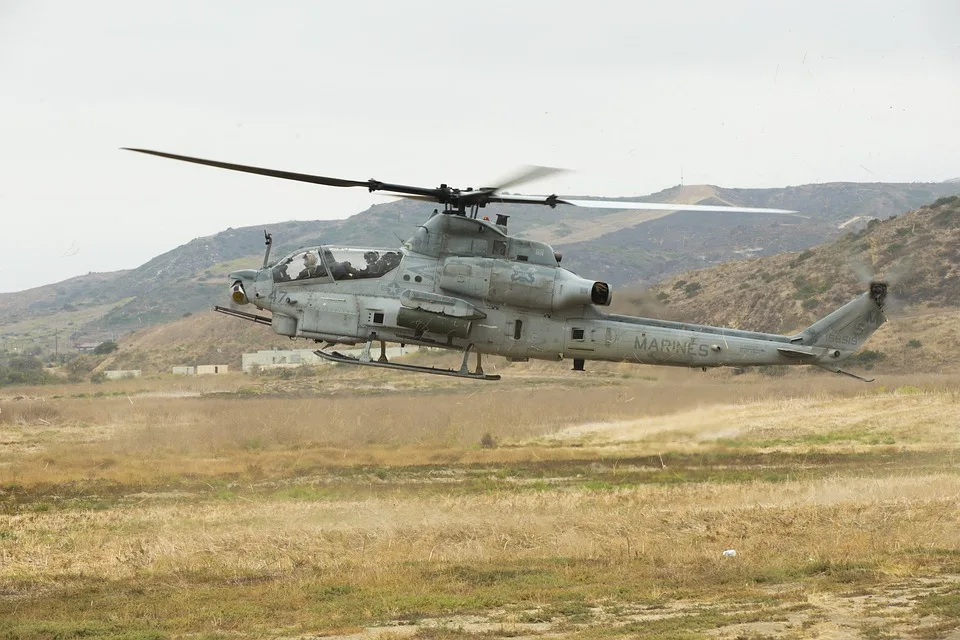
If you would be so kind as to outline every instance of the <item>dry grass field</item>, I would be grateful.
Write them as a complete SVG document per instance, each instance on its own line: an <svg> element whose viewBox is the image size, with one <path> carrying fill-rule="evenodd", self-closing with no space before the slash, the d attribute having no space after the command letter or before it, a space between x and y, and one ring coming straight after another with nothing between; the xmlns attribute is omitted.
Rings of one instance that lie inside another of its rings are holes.
<svg viewBox="0 0 960 640"><path fill-rule="evenodd" d="M559 365L511 365L497 384L326 367L283 377L152 378L101 384L1 390L0 395L0 638L702 638L960 638L960 375L883 376L871 385L824 374L795 371L778 377L607 365L583 376Z"/></svg>

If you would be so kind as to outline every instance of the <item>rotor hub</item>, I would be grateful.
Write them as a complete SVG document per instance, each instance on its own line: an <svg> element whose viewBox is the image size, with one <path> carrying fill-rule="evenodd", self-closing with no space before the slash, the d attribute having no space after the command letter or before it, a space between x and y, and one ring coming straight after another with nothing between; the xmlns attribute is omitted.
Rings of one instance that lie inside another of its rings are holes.
<svg viewBox="0 0 960 640"><path fill-rule="evenodd" d="M870 288L869 292L870 296L882 310L884 306L888 291L888 283L880 281L875 281L870 283Z"/></svg>

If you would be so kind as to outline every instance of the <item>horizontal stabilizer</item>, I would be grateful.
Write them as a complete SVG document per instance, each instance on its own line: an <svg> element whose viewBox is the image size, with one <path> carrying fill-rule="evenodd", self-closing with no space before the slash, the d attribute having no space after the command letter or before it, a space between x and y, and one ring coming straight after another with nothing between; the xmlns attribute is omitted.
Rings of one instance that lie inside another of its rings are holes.
<svg viewBox="0 0 960 640"><path fill-rule="evenodd" d="M794 358L809 358L816 357L815 353L797 348L782 347L777 349L778 352L783 355Z"/></svg>

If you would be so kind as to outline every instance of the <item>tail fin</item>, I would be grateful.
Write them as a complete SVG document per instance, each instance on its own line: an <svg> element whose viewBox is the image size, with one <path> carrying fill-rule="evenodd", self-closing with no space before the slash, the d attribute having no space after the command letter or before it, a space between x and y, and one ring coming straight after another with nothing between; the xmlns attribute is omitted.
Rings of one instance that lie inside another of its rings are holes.
<svg viewBox="0 0 960 640"><path fill-rule="evenodd" d="M887 284L883 282L871 282L869 291L831 313L792 338L792 342L798 342L804 345L829 348L837 351L833 361L838 363L848 358L862 346L866 341L886 320L883 311L887 293Z"/></svg>

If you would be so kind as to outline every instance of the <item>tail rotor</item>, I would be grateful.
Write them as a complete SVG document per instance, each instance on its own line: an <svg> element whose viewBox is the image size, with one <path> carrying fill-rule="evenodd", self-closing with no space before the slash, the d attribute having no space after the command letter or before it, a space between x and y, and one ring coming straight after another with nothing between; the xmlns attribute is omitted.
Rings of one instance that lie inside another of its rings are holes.
<svg viewBox="0 0 960 640"><path fill-rule="evenodd" d="M861 260L855 259L850 259L850 269L861 284L868 288L870 295L885 314L899 315L903 313L907 303L904 295L906 286L913 276L915 269L912 259L902 258L891 263L883 273L878 273L874 265Z"/></svg>

